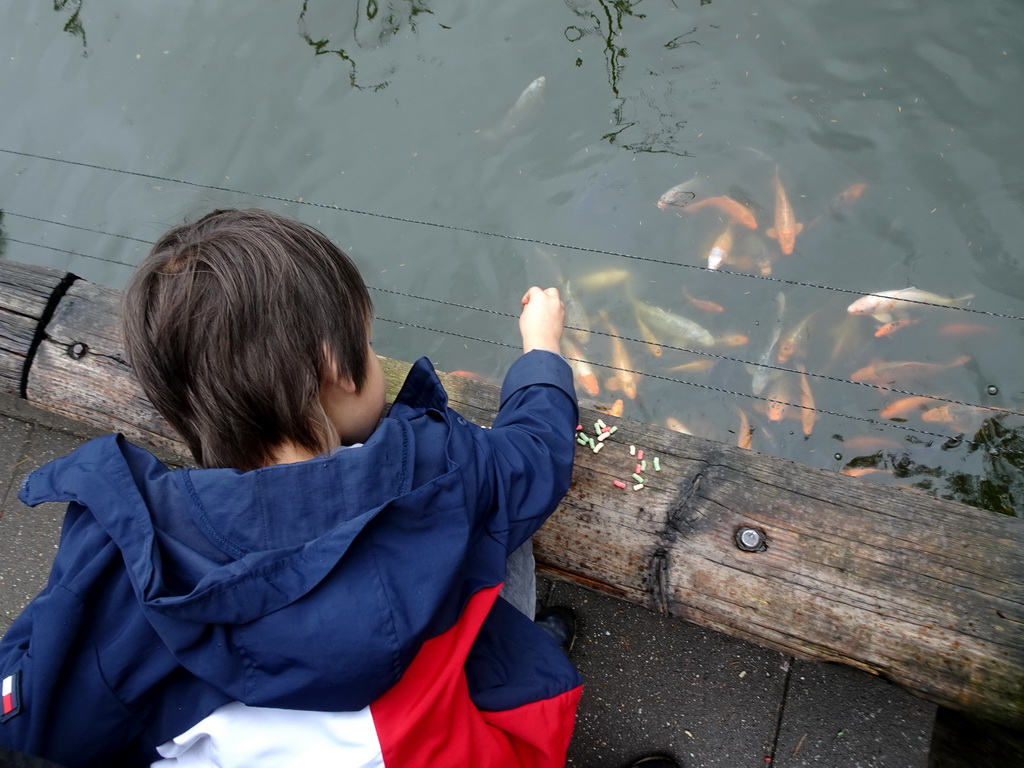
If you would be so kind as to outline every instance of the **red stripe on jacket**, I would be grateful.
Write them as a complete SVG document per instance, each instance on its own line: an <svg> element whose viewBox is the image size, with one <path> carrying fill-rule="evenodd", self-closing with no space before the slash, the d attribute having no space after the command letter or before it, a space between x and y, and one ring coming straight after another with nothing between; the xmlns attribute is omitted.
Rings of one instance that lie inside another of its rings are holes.
<svg viewBox="0 0 1024 768"><path fill-rule="evenodd" d="M472 766L476 768L563 768L574 724L576 709L582 689L581 685L554 697L500 712L479 711L470 699L464 668L467 655L500 590L499 585L479 591L471 598L458 622L449 630L425 643L398 683L371 705L371 711L380 742L385 765L389 768L409 768L413 766Z"/></svg>

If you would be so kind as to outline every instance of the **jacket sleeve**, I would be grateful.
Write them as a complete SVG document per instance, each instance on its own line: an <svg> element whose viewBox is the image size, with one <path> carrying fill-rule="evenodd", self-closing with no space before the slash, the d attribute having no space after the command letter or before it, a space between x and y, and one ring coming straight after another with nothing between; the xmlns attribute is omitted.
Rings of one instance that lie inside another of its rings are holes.
<svg viewBox="0 0 1024 768"><path fill-rule="evenodd" d="M65 566L69 553L58 553L48 586L27 606L0 642L0 676L12 695L0 726L0 744L68 766L106 765L137 735L129 712L109 688L99 664L97 648L88 638L91 621L89 605L73 588L74 577L95 578L95 569L108 565L117 552L108 539L107 546ZM74 519L74 504L70 505L69 518ZM66 540L69 524L67 520L62 538Z"/></svg>
<svg viewBox="0 0 1024 768"><path fill-rule="evenodd" d="M561 355L541 350L535 350L520 357L510 368L503 383L499 412L490 430L483 430L481 438L486 443L490 461L490 474L496 496L497 510L489 528L492 535L504 539L509 552L518 547L537 530L555 509L569 488L575 451L575 428L578 421L578 410L571 369Z"/></svg>

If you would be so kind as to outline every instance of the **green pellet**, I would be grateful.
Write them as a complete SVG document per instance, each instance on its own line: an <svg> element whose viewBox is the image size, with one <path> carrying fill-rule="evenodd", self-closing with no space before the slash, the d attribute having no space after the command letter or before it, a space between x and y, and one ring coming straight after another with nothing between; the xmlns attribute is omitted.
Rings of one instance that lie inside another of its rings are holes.
<svg viewBox="0 0 1024 768"><path fill-rule="evenodd" d="M633 473L632 478L636 480L639 484L644 482L644 478L640 475L636 473Z"/></svg>
<svg viewBox="0 0 1024 768"><path fill-rule="evenodd" d="M660 471L661 467L660 466L660 461L658 457L654 457L653 460L654 471Z"/></svg>

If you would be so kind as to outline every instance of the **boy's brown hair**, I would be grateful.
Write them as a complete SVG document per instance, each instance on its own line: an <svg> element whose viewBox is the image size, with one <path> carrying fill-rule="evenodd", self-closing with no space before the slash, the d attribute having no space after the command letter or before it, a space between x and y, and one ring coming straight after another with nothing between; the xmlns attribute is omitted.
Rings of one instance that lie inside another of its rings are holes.
<svg viewBox="0 0 1024 768"><path fill-rule="evenodd" d="M337 438L320 402L320 388L332 368L361 388L366 379L372 302L359 272L349 257L316 229L266 210L216 210L195 222L175 227L162 237L136 271L126 289L124 301L124 339L129 362L153 406L181 433L199 465L249 470L271 463L275 449L288 442L317 454L334 446Z"/></svg>

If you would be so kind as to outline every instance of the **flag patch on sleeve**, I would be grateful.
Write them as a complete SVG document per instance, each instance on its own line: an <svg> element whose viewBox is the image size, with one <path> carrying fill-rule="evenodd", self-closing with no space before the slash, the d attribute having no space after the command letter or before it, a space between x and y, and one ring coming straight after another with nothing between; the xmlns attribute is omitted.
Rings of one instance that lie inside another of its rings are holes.
<svg viewBox="0 0 1024 768"><path fill-rule="evenodd" d="M20 687L20 678L21 674L20 671L4 678L2 682L2 707L0 707L0 722L3 722L16 715L20 712L21 708Z"/></svg>

